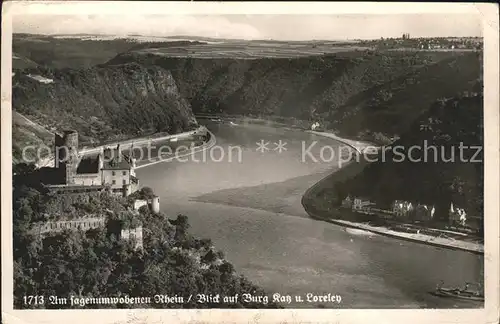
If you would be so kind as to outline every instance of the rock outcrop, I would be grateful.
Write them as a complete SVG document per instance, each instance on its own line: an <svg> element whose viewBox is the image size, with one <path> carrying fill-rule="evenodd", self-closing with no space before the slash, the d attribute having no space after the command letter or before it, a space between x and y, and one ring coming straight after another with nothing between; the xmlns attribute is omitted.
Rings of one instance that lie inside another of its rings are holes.
<svg viewBox="0 0 500 324"><path fill-rule="evenodd" d="M135 63L119 65L109 65L80 70L65 69L57 70L38 68L18 72L13 78L13 109L53 131L69 128L77 130L81 136L81 142L86 144L134 136L145 135L161 132L176 133L191 129L196 123L189 104L179 92L175 81L170 72L160 67L145 67ZM42 83L26 76L30 73L52 79L52 83Z"/></svg>

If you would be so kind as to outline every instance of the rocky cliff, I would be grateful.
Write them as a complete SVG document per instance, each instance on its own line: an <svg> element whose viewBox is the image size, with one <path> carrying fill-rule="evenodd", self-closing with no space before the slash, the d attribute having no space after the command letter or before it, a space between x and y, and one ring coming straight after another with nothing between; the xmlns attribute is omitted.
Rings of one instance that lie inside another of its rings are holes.
<svg viewBox="0 0 500 324"><path fill-rule="evenodd" d="M177 133L192 128L196 123L189 104L179 92L175 81L170 72L160 67L151 66L145 67L135 63L111 65L78 70L66 69L35 68L19 71L13 77L13 109L53 131L68 128L76 129L80 134L81 142L86 144L160 132ZM32 76L41 76L46 79L38 80Z"/></svg>
<svg viewBox="0 0 500 324"><path fill-rule="evenodd" d="M406 132L414 121L429 109L430 105L439 98L449 98L461 91L473 91L473 86L481 74L481 52L378 51L356 50L315 56L234 58L189 57L189 52L182 43L174 45L185 57L174 57L162 54L162 47L171 46L152 43L145 47L156 47L148 52L143 50L145 45L120 42L123 53L113 56L109 46L98 42L77 44L95 49L106 45L106 55L112 58L105 63L86 68L81 64L75 69L57 67L61 65L43 59L41 64L32 54L29 59L40 65L32 67L15 68L13 79L13 109L53 131L69 127L79 130L84 144L160 132L178 132L189 128L196 123L192 113L228 114L269 119L280 119L309 126L317 121L323 129L338 133L342 136L386 143ZM16 42L18 60L32 52L33 44L26 48L27 40ZM69 67L76 54L71 51L73 40L58 59ZM54 82L45 83L29 78L28 74L44 76ZM41 57L52 57L49 48L44 48ZM91 62L103 62L105 56L101 55ZM60 47L61 39L53 42ZM93 55L86 52L85 57Z"/></svg>
<svg viewBox="0 0 500 324"><path fill-rule="evenodd" d="M266 118L278 116L311 121L318 121L327 129L338 131L343 135L368 139L378 133L386 137L400 134L406 130L414 119L427 109L432 102L440 97L450 97L458 91L470 90L471 85L480 75L480 53L408 52L387 51L383 52L357 51L317 56L290 58L268 58L248 59L171 57L163 55L132 51L116 56L107 64L120 64L134 62L147 66L161 67L171 71L181 93L191 104L195 113L224 113Z"/></svg>

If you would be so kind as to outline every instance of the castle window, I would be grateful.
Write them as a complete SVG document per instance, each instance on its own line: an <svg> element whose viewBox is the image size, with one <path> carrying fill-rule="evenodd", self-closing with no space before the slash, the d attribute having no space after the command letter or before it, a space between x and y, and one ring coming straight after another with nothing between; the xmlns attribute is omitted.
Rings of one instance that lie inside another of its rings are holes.
<svg viewBox="0 0 500 324"><path fill-rule="evenodd" d="M112 171L112 176L115 176L115 171Z"/></svg>
<svg viewBox="0 0 500 324"><path fill-rule="evenodd" d="M116 184L116 180L112 180L112 184L115 185Z"/></svg>
<svg viewBox="0 0 500 324"><path fill-rule="evenodd" d="M128 173L126 171L122 171L122 175L126 176L125 175Z"/></svg>
<svg viewBox="0 0 500 324"><path fill-rule="evenodd" d="M123 179L122 182L124 186L126 183L126 179Z"/></svg>

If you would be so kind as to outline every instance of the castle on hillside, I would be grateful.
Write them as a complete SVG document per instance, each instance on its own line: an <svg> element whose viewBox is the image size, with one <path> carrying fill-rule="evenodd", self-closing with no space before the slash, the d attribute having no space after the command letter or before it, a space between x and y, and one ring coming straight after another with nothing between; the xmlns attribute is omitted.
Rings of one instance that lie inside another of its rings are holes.
<svg viewBox="0 0 500 324"><path fill-rule="evenodd" d="M127 155L120 151L119 145L114 148L106 148L100 153L94 156L81 156L78 151L78 132L71 130L66 130L62 135L56 134L54 148L54 168L45 170L45 187L54 194L64 194L70 202L89 199L88 194L96 194L109 189L112 193L127 196L139 189L139 181L135 174L135 160L131 154ZM106 228L108 223L108 218L103 215L89 215L73 219L61 219L53 221L47 221L33 224L32 233L39 235L44 235L65 230L81 230L85 231L96 228ZM142 234L142 225L130 227L116 228L115 233L121 239L133 242L135 249L141 249L143 245ZM154 211L159 212L159 202L156 196Z"/></svg>
<svg viewBox="0 0 500 324"><path fill-rule="evenodd" d="M106 190L126 197L139 189L139 181L135 173L136 161L132 153L127 154L121 151L119 143L115 148L107 147L94 156L82 156L78 151L78 132L71 130L67 130L61 135L55 134L54 155L54 168L43 168L43 185L53 194L63 194L60 210L76 202L83 203L89 202L90 196L97 196ZM106 215L89 213L83 216L72 218L64 217L54 220L39 222L32 224L31 232L36 235L44 236L51 233L55 233L67 230L79 230L86 231L99 228L106 228L108 233L117 235L119 239L132 242L136 249L143 249L143 229L142 224L124 225L111 219ZM133 204L128 211L138 216L140 207L146 206L154 213L159 213L160 209L159 197L155 196L144 199L133 199ZM111 222L116 225L110 227ZM132 148L128 150L132 152Z"/></svg>
<svg viewBox="0 0 500 324"><path fill-rule="evenodd" d="M136 162L132 154L124 154L120 149L119 144L114 148L106 148L100 153L95 156L81 157L78 152L78 134L76 131L68 130L61 135L56 134L54 149L56 178L54 176L54 182L47 187L50 189L68 191L79 191L100 190L108 186L113 192L122 194L127 196L136 191L139 186L139 181L135 174Z"/></svg>

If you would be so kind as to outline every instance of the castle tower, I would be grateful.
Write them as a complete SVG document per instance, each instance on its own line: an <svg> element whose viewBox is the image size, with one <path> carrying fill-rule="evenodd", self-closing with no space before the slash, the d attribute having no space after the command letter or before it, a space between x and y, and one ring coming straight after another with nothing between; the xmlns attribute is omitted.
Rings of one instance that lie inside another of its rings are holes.
<svg viewBox="0 0 500 324"><path fill-rule="evenodd" d="M78 133L73 130L66 130L61 137L61 135L55 134L55 167L60 170L63 178L63 183L68 184L74 184L74 177L76 173L76 169L78 165Z"/></svg>
<svg viewBox="0 0 500 324"><path fill-rule="evenodd" d="M153 213L159 213L160 211L160 203L159 198L160 197L156 196L152 198L151 205L151 209Z"/></svg>
<svg viewBox="0 0 500 324"><path fill-rule="evenodd" d="M124 184L122 188L122 196L125 197L126 197L132 193L132 192L130 184Z"/></svg>

